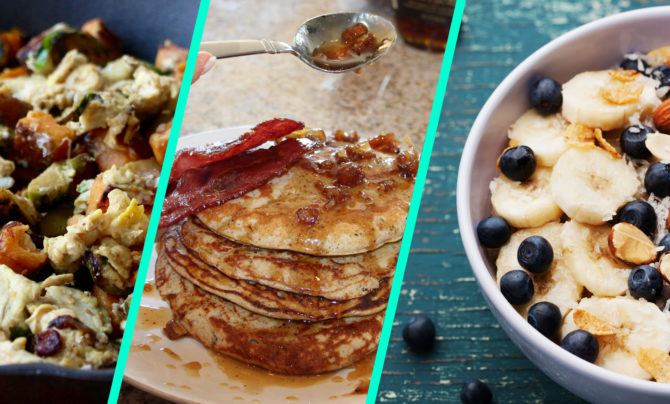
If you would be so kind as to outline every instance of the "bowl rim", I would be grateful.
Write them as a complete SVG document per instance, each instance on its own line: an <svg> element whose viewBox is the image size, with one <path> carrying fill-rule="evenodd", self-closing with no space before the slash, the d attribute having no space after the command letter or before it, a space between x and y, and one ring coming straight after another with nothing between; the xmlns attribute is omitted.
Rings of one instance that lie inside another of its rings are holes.
<svg viewBox="0 0 670 404"><path fill-rule="evenodd" d="M630 18L641 18L647 16L656 16L661 13L670 15L670 5L643 8L616 14L595 20L567 32L552 40L534 52L510 72L490 96L480 111L467 137L459 166L457 185L457 213L461 238L469 263L482 292L488 300L489 304L497 309L499 315L507 324L544 355L549 356L563 367L570 368L578 368L586 372L600 383L611 385L616 384L629 390L644 393L660 394L670 396L670 385L651 381L633 378L601 367L583 360L569 353L534 329L506 300L498 289L497 284L487 269L484 256L480 252L469 208L471 193L471 176L476 163L474 151L485 135L484 128L494 112L497 105L526 72L545 57L563 46L593 31L600 30L613 24L625 22Z"/></svg>

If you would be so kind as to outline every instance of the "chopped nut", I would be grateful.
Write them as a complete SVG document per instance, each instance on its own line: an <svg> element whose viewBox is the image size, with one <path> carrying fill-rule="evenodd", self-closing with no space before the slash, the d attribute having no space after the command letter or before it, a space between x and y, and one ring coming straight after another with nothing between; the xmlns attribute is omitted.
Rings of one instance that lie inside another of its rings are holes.
<svg viewBox="0 0 670 404"><path fill-rule="evenodd" d="M658 107L654 113L653 118L654 124L659 131L670 134L670 98L661 103Z"/></svg>
<svg viewBox="0 0 670 404"><path fill-rule="evenodd" d="M659 133L649 133L645 142L645 145L652 155L660 160L666 161L670 161L670 135Z"/></svg>
<svg viewBox="0 0 670 404"><path fill-rule="evenodd" d="M665 280L666 282L670 282L670 254L664 254L660 259L658 266L658 269L660 273Z"/></svg>
<svg viewBox="0 0 670 404"><path fill-rule="evenodd" d="M622 222L613 226L609 234L608 240L609 248L614 256L628 263L638 265L651 263L655 260L657 253L656 246L648 236L635 226L629 223Z"/></svg>

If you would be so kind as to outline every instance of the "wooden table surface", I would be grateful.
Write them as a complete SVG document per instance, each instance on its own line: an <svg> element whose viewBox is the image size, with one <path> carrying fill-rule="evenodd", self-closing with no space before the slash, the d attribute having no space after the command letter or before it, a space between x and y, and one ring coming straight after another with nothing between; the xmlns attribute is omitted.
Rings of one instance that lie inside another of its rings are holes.
<svg viewBox="0 0 670 404"><path fill-rule="evenodd" d="M597 18L631 9L669 3L665 1L627 1L605 0L583 1L505 0L469 0L467 5L436 140L400 301L378 396L378 402L457 402L462 383L467 379L478 378L489 383L498 403L524 402L558 403L579 403L579 399L550 380L522 355L494 319L480 293L463 249L458 229L455 193L460 155L469 130L478 112L494 89L515 66L538 48L564 32ZM438 329L438 345L432 354L420 356L408 352L401 336L402 326L413 314L424 313L434 320Z"/></svg>

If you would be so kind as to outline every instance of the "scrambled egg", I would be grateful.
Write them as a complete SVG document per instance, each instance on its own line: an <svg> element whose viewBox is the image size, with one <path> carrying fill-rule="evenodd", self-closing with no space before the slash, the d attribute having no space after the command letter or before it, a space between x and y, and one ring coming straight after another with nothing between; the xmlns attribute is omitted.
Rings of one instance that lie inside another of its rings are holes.
<svg viewBox="0 0 670 404"><path fill-rule="evenodd" d="M126 193L119 189L114 189L108 194L109 204L106 213L98 209L85 216L81 217L73 224L67 227L67 233L62 236L44 239L44 249L53 268L59 272L70 272L79 268L79 262L88 249L104 237L110 237L125 247L131 247L139 245L145 238L149 219L141 205L134 199L130 199Z"/></svg>
<svg viewBox="0 0 670 404"><path fill-rule="evenodd" d="M117 343L110 340L109 335L112 331L111 321L105 309L100 306L96 298L87 293L65 285L73 281L72 275L53 275L40 283L32 281L25 277L15 273L8 266L0 265L0 363L24 363L45 361L71 367L80 367L86 365L101 366L113 363L116 359L118 348ZM41 347L36 347L36 355L26 351L27 338L18 334L43 335L48 330L55 339L47 355L39 356ZM8 341L8 336L16 336L12 341Z"/></svg>

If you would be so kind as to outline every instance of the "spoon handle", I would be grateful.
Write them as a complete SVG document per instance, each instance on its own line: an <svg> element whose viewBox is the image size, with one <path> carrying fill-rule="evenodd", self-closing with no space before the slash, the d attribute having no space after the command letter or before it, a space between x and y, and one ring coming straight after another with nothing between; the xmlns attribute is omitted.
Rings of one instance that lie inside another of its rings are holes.
<svg viewBox="0 0 670 404"><path fill-rule="evenodd" d="M287 43L265 39L259 40L236 40L220 41L202 42L200 50L208 52L218 58L224 58L265 53L273 54L280 53L296 53L294 49Z"/></svg>

